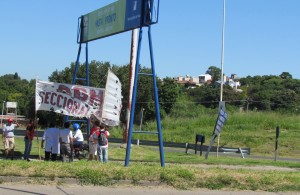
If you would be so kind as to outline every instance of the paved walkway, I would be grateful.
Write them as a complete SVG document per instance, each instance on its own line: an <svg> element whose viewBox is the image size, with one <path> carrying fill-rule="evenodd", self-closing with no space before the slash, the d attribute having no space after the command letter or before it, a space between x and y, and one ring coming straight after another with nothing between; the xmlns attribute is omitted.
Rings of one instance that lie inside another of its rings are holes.
<svg viewBox="0 0 300 195"><path fill-rule="evenodd" d="M72 185L56 186L58 185L37 185L33 184L29 185L15 183L13 184L0 184L0 194L18 195L23 194L56 195L76 195L89 194L122 195L141 195L139 194L148 195L195 195L256 195L296 195L300 194L296 192L276 192L244 191L225 191L207 190L203 189L190 191L191 190L176 190L172 188L150 187L125 187L121 186L115 187L88 186Z"/></svg>

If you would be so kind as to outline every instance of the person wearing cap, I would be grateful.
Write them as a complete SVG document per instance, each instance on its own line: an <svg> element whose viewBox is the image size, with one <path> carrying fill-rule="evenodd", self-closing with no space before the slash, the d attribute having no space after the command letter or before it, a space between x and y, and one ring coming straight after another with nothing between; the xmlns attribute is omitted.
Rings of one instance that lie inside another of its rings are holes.
<svg viewBox="0 0 300 195"><path fill-rule="evenodd" d="M15 159L14 158L14 150L15 146L14 135L14 129L20 125L17 123L13 124L13 121L10 117L7 122L8 123L3 126L2 136L2 140L4 145L5 158L7 159L9 151L10 148L11 160Z"/></svg>
<svg viewBox="0 0 300 195"><path fill-rule="evenodd" d="M84 139L82 132L80 128L80 125L78 123L74 123L76 124L73 124L74 133L73 138L73 144L74 148L80 148L83 143Z"/></svg>

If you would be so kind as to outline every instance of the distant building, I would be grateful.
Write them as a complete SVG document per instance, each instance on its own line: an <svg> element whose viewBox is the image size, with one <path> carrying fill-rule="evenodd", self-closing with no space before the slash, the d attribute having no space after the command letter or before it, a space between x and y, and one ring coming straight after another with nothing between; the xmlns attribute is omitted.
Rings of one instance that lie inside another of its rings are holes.
<svg viewBox="0 0 300 195"><path fill-rule="evenodd" d="M204 84L208 84L212 82L212 76L208 74L202 74L197 77L193 77L189 75L184 76L186 77L180 76L176 77L175 80L178 84L185 84L189 89L191 88L195 88L196 86L200 86ZM228 85L238 91L238 87L242 86L241 85L239 81L239 77L237 77L237 74L231 74L231 76L229 77L225 75L223 77L223 83L224 85ZM215 84L220 85L221 83L221 81L220 80L215 82Z"/></svg>
<svg viewBox="0 0 300 195"><path fill-rule="evenodd" d="M240 78L236 75L238 74L231 74L231 77L230 78L234 80L236 80Z"/></svg>
<svg viewBox="0 0 300 195"><path fill-rule="evenodd" d="M202 84L204 83L211 82L212 78L212 76L208 74L201 74L203 75L199 75L198 79L199 77L199 83L203 83Z"/></svg>
<svg viewBox="0 0 300 195"><path fill-rule="evenodd" d="M188 89L193 88L195 88L198 84L199 86L199 78L195 77L191 77L190 75L186 75L185 77L179 76L176 78L175 79L178 84L184 84L186 85Z"/></svg>
<svg viewBox="0 0 300 195"><path fill-rule="evenodd" d="M230 86L231 87L236 89L241 86L241 85L239 81L234 81L233 79L229 79L228 82L227 80L225 84Z"/></svg>

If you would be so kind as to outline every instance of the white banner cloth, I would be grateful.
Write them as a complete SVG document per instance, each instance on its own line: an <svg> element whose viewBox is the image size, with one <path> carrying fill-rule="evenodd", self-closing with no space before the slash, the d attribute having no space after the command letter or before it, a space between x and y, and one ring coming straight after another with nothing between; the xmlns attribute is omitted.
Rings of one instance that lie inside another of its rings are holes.
<svg viewBox="0 0 300 195"><path fill-rule="evenodd" d="M84 117L89 118L93 115L99 120L110 126L114 126L119 124L119 118L122 105L121 98L122 100L121 91L121 84L118 78L109 70L107 78L106 89L84 86L67 84L50 82L46 81L36 80L35 103L36 111L40 110L49 111L55 112L60 114L82 118Z"/></svg>

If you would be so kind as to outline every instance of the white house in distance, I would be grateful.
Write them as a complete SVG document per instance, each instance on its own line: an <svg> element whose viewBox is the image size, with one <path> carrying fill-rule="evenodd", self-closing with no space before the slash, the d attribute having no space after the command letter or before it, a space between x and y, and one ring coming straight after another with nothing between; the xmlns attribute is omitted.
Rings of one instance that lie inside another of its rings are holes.
<svg viewBox="0 0 300 195"><path fill-rule="evenodd" d="M200 75L199 76L199 83L206 83L212 80L212 76L208 74L202 74Z"/></svg>
<svg viewBox="0 0 300 195"><path fill-rule="evenodd" d="M240 81L237 80L239 79L236 74L231 74L231 77L226 80L225 84L230 86L231 87L236 89L241 86Z"/></svg>
<svg viewBox="0 0 300 195"><path fill-rule="evenodd" d="M206 83L210 83L212 80L212 76L208 74L202 74L197 77L193 77L189 75L184 76L186 77L180 76L176 77L175 79L178 84L186 84L190 87L187 88L195 88L196 86L200 86ZM224 84L229 86L237 90L237 88L241 86L240 82L237 80L239 79L236 74L231 74L231 77L224 76ZM217 83L221 84L221 81L217 81Z"/></svg>
<svg viewBox="0 0 300 195"><path fill-rule="evenodd" d="M225 84L228 85L233 88L237 89L237 87L240 87L240 82L238 81L234 81L233 79L229 79L228 82L227 80Z"/></svg>

